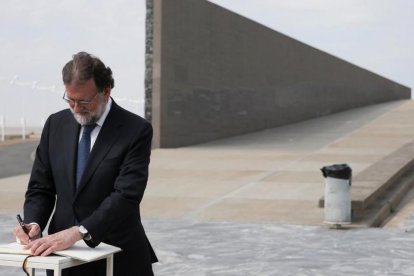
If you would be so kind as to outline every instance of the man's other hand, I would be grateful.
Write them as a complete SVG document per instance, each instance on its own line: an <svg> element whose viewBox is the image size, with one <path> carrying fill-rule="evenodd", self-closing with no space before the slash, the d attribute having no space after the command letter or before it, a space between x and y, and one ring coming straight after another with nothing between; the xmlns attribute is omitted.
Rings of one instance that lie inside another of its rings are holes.
<svg viewBox="0 0 414 276"><path fill-rule="evenodd" d="M32 254L36 256L46 256L56 251L66 249L70 247L78 241L82 239L82 235L79 231L78 226L74 226L70 228L47 236L33 241L24 246L24 249L30 249Z"/></svg>

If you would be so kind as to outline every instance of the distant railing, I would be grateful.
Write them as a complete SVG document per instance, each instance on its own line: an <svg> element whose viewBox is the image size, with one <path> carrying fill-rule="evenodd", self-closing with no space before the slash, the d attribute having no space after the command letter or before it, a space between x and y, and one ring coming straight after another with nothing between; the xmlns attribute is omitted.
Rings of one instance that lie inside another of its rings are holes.
<svg viewBox="0 0 414 276"><path fill-rule="evenodd" d="M30 108L35 108L36 115L41 112L39 123L35 124L41 128L42 128L48 115L53 112L50 106L52 103L53 109L58 108L51 102L51 98L46 96L53 94L63 95L63 85L60 89L55 85L40 85L38 81L31 81L21 80L17 74L12 76L0 76L0 141L6 141L6 129L9 127L16 127L16 125L11 126L7 126L7 122L18 119L21 136L23 140L27 138L27 122L28 116L33 116L33 111L27 112L28 107L27 105L28 99L33 106L33 101L35 106ZM130 111L137 114L143 114L144 107L144 99L133 99L126 97L113 97L115 101ZM22 95L17 96L5 91L17 90ZM26 92L30 91L35 92L40 92L34 96ZM14 114L6 112L7 108L11 109ZM14 98L14 102L10 103L10 98ZM62 100L62 102L62 108L66 108ZM36 107L39 103L41 104L41 108ZM16 99L20 96L20 103ZM49 106L49 112L47 109L47 103ZM24 90L18 89L20 86ZM61 97L53 97L59 99ZM16 112L19 108L20 112Z"/></svg>

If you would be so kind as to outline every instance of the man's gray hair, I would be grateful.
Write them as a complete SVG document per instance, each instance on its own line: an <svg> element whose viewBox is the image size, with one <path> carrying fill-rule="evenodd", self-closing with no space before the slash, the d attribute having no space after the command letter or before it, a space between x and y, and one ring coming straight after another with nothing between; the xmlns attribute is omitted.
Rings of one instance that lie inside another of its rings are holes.
<svg viewBox="0 0 414 276"><path fill-rule="evenodd" d="M63 83L66 85L75 84L81 84L91 79L95 79L94 80L99 92L102 92L107 87L114 88L114 80L112 76L112 72L110 68L105 66L105 64L97 57L90 54L86 52L79 52L73 56L72 60L70 61L63 67L62 72Z"/></svg>

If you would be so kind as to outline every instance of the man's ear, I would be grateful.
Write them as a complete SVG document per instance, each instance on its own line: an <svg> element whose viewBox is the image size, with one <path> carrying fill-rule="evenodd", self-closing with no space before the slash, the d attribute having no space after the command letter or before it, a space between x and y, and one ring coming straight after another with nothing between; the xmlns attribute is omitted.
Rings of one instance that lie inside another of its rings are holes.
<svg viewBox="0 0 414 276"><path fill-rule="evenodd" d="M111 93L111 88L109 87L105 88L104 87L103 93L104 91L104 98L106 102L108 101Z"/></svg>

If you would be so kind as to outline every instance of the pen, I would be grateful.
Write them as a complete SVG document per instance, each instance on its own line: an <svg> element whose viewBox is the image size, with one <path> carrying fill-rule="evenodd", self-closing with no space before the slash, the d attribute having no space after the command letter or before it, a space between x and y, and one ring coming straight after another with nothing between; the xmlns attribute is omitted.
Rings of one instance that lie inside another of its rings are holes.
<svg viewBox="0 0 414 276"><path fill-rule="evenodd" d="M29 232L25 226L25 225L20 215L21 214L17 214L17 217L16 215L18 222L22 228L25 233L28 234L28 232ZM29 237L29 242L30 240L30 235Z"/></svg>

